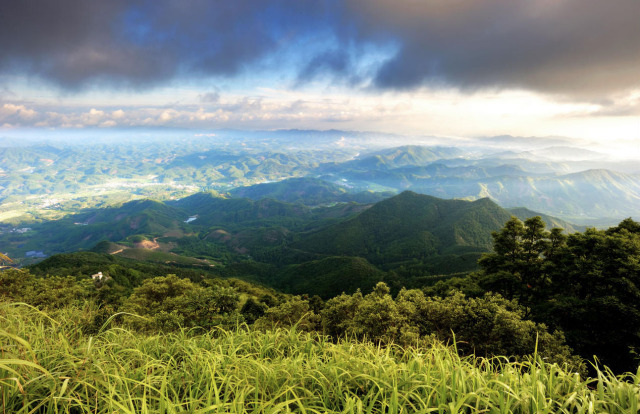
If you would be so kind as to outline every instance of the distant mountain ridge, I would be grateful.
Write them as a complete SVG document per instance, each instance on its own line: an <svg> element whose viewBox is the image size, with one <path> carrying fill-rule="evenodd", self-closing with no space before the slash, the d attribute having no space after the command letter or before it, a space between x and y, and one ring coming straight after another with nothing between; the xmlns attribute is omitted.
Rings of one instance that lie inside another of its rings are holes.
<svg viewBox="0 0 640 414"><path fill-rule="evenodd" d="M553 228L562 228L568 233L582 232L588 227L586 226L577 225L558 218L541 213L539 213L523 207L507 208L506 210L511 214L521 220L524 221L529 218L536 216L540 216L547 226L548 229Z"/></svg>
<svg viewBox="0 0 640 414"><path fill-rule="evenodd" d="M390 192L374 192L370 191L352 192L343 186L316 178L308 177L302 177L300 178L292 178L272 183L259 184L245 187L238 187L228 192L233 198L240 198L245 197L253 200L257 200L265 198L270 198L289 203L297 203L309 206L314 206L331 203L341 202L373 203L395 195Z"/></svg>
<svg viewBox="0 0 640 414"><path fill-rule="evenodd" d="M406 146L395 147L361 155L352 160L344 162L338 165L322 165L318 171L329 172L341 169L351 169L366 170L373 169L377 170L398 168L408 166L423 166L440 159L457 158L466 152L454 147L441 147L439 146L429 147L413 145L404 145Z"/></svg>
<svg viewBox="0 0 640 414"><path fill-rule="evenodd" d="M378 203L367 210L350 219L302 237L293 247L300 249L330 255L361 256L375 264L386 264L416 259L421 260L451 256L450 259L455 261L454 256L470 254L477 257L482 252L490 250L492 242L491 232L499 229L510 218L510 214L489 199L483 199L472 202L460 200L446 200L406 191L398 195Z"/></svg>
<svg viewBox="0 0 640 414"><path fill-rule="evenodd" d="M597 165L616 166L615 162L604 159L602 155L592 151L576 149L574 158L581 160L561 163L550 161L541 161L544 157L550 157L554 148L546 148L532 151L529 159L524 152L492 157L472 158L460 150L448 149L432 150L426 147L404 146L366 155L354 160L328 166L321 166L318 170L324 172L321 178L327 181L341 181L354 189L393 190L398 191L409 190L442 198L456 198L475 199L488 197L507 208L524 206L530 209L575 222L591 223L595 220L604 224L612 224L624 218L637 216L640 209L640 176L600 168L571 172L591 162ZM564 146L556 148L563 153L570 153L573 148ZM584 161L585 157L596 157L595 161ZM533 157L534 152L542 157Z"/></svg>
<svg viewBox="0 0 640 414"><path fill-rule="evenodd" d="M146 140L109 145L102 139L99 144L14 146L0 148L0 219L12 225L61 217L66 213L102 205L113 205L142 196L153 199L180 198L201 189L255 199L268 198L314 206L322 202L374 202L382 199L371 193L410 190L443 198L477 199L488 196L504 207L522 206L570 221L608 225L627 217L634 217L640 209L639 168L636 160L617 161L606 154L572 145L571 140L555 137L540 138L503 136L477 140L439 139L432 137L416 137L414 141L432 145L406 145L384 148L402 141L399 136L335 131L292 131L257 131L252 141L241 131L221 131L219 139L202 136L170 142L161 138L152 145ZM294 183L281 180L292 177L319 178L328 183Z"/></svg>

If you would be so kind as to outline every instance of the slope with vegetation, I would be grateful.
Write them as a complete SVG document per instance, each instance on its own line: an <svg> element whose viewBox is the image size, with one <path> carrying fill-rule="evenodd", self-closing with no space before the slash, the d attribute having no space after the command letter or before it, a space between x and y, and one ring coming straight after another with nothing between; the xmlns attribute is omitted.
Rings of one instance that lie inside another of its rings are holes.
<svg viewBox="0 0 640 414"><path fill-rule="evenodd" d="M454 350L438 344L404 349L396 347L381 348L366 342L346 341L335 343L320 335L280 329L264 333L253 330L218 330L196 334L186 331L167 334L142 335L125 329L109 329L109 325L95 336L85 335L75 324L78 313L51 317L36 310L0 304L0 314L5 329L2 341L4 351L0 364L1 403L3 411L12 413L43 412L141 413L152 412L341 412L350 413L423 412L502 412L507 413L548 412L585 413L592 412L629 413L638 411L638 375L618 378L604 371L594 379L585 379L537 356L525 361L514 363L502 358L459 357ZM52 336L65 339L57 341L48 340Z"/></svg>
<svg viewBox="0 0 640 414"><path fill-rule="evenodd" d="M582 233L564 234L558 229L547 231L540 217L529 218L524 223L513 217L501 231L494 233L494 252L486 255L479 261L480 271L462 279L453 279L436 284L430 291L443 295L459 290L471 296L483 294L488 291L498 293L506 298L517 300L527 311L527 317L543 322L553 329L560 329L565 332L568 344L586 359L595 356L616 371L635 370L639 363L637 351L640 346L640 224L630 219L623 220L619 225L606 230L588 229Z"/></svg>
<svg viewBox="0 0 640 414"><path fill-rule="evenodd" d="M338 254L363 257L375 264L381 264L388 268L391 264L416 260L429 263L441 264L431 269L434 274L472 269L481 252L488 251L491 245L491 232L500 228L501 224L509 218L509 213L494 203L487 199L470 202L459 200L445 200L409 192L404 193L381 202L353 218L302 237L294 246L299 249L325 254Z"/></svg>
<svg viewBox="0 0 640 414"><path fill-rule="evenodd" d="M492 235L493 251L482 256L479 271L418 289L402 289L394 295L373 266L362 259L331 257L285 268L282 279L292 290L319 289L331 298L286 295L260 285L217 276L216 272L173 265L162 267L103 253L86 252L53 257L27 270L8 268L0 272L0 350L0 380L3 409L8 412L55 411L131 412L167 410L262 410L386 412L397 409L412 410L524 412L637 412L640 391L635 350L639 348L640 224L629 219L612 228L565 235L559 228L548 230L538 216L523 222L514 217ZM345 289L363 288L352 293L333 294L340 286L338 278L350 266L360 278L342 281ZM400 196L392 203L423 198L409 193ZM90 279L91 274L101 268L104 279ZM612 368L615 373L632 372L617 377L600 363ZM305 280L295 277L302 272L314 277ZM105 243L95 250L112 249ZM583 377L588 371L594 379Z"/></svg>

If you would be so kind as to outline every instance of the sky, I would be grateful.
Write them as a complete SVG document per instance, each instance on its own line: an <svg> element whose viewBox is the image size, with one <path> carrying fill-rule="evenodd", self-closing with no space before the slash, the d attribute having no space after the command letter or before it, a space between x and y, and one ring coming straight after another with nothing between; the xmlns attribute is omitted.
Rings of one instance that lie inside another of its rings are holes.
<svg viewBox="0 0 640 414"><path fill-rule="evenodd" d="M249 0L218 1L198 0L21 1L0 0L0 134L35 128L43 131L86 128L160 127L206 129L334 129L389 132L414 136L475 137L507 134L523 136L565 136L613 145L616 141L640 151L640 1L634 0Z"/></svg>

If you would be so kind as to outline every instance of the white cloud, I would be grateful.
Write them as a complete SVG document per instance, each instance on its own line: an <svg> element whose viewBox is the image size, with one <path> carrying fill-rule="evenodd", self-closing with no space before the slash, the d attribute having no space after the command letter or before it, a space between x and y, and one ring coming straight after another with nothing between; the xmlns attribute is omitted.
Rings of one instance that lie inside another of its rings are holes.
<svg viewBox="0 0 640 414"><path fill-rule="evenodd" d="M5 103L0 110L0 120L5 119L11 117L15 117L21 120L30 120L35 118L39 114L35 110L28 108L23 105L17 105L9 103Z"/></svg>
<svg viewBox="0 0 640 414"><path fill-rule="evenodd" d="M150 126L205 128L268 129L292 128L364 130L414 135L467 136L483 136L507 134L529 136L566 135L580 138L637 139L640 117L632 113L615 117L616 110L638 111L640 94L626 96L606 104L580 103L552 100L541 95L523 91L484 91L470 95L452 90L435 90L423 89L411 92L390 92L382 94L354 93L350 90L334 88L330 90L295 90L261 89L261 96L228 95L214 105L203 105L194 94L194 100L180 99L185 103L167 107L166 103L150 99L154 103L105 106L76 104L65 107L53 102L46 104L26 105L20 102L8 102L0 106L0 125L9 124L13 127L56 127L60 128Z"/></svg>
<svg viewBox="0 0 640 414"><path fill-rule="evenodd" d="M172 120L178 116L179 116L179 114L176 110L170 109L172 110L165 110L160 114L159 118L162 123L165 123Z"/></svg>
<svg viewBox="0 0 640 414"><path fill-rule="evenodd" d="M99 124L99 126L104 128L105 127L114 127L118 124L113 120L107 120L109 121L105 121Z"/></svg>

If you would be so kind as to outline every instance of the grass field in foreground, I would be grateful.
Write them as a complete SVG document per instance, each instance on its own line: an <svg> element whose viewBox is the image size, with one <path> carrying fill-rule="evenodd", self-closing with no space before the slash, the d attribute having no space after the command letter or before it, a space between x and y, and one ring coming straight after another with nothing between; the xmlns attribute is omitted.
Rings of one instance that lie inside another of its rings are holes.
<svg viewBox="0 0 640 414"><path fill-rule="evenodd" d="M333 343L321 336L289 330L278 330L266 333L244 329L234 331L186 332L145 336L123 328L112 327L92 336L83 335L77 327L82 310L68 310L51 317L24 305L0 303L0 413L178 413L252 412L259 413L293 412L308 413L421 413L635 413L639 410L640 390L640 372L616 378L605 370L593 379L586 379L538 358L522 363L512 363L503 358L460 358L452 348L437 344L429 348L403 349L396 347L379 347L369 343L345 341Z"/></svg>

